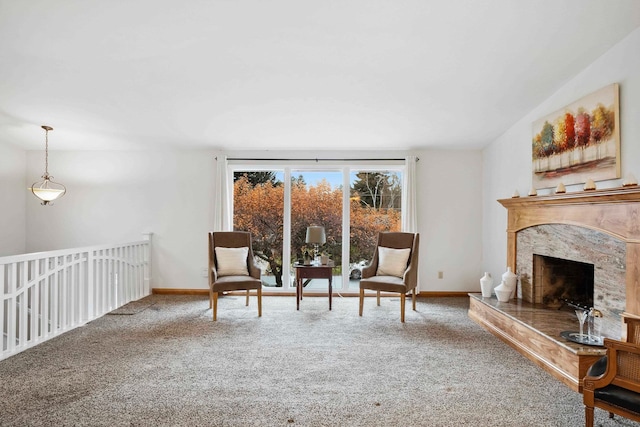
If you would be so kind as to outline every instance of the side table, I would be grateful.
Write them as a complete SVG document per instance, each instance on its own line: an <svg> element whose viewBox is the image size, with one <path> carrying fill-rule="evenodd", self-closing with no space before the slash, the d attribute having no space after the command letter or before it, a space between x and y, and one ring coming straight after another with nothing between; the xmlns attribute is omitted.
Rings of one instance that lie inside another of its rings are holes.
<svg viewBox="0 0 640 427"><path fill-rule="evenodd" d="M310 279L321 278L328 279L329 308L331 311L332 305L332 271L334 267L333 261L329 261L329 263L324 265L320 264L303 265L299 264L293 264L296 271L296 302L297 310L299 310L300 302L303 296L303 283L304 279Z"/></svg>

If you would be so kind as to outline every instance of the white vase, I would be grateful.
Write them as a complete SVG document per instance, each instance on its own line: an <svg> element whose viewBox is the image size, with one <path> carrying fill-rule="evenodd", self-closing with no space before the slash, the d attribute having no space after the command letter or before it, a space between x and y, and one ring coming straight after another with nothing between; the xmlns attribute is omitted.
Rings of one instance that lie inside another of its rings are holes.
<svg viewBox="0 0 640 427"><path fill-rule="evenodd" d="M511 267L507 267L507 271L502 275L502 280L505 285L512 293L512 295L515 295L515 293L517 282L517 275L512 272Z"/></svg>
<svg viewBox="0 0 640 427"><path fill-rule="evenodd" d="M504 282L501 283L501 284L497 286L494 290L496 294L496 296L499 302L508 302L511 296L511 290L506 286Z"/></svg>
<svg viewBox="0 0 640 427"><path fill-rule="evenodd" d="M483 298L487 298L491 297L493 289L493 280L490 274L491 273L485 272L483 277L480 280L482 296Z"/></svg>

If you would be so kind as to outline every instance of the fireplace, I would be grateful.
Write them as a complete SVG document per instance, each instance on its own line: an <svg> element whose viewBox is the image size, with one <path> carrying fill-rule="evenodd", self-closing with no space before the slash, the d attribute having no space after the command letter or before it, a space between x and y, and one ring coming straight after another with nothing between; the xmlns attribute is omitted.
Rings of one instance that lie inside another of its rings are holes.
<svg viewBox="0 0 640 427"><path fill-rule="evenodd" d="M574 296L583 306L594 307L603 313L602 335L617 339L621 338L621 315L625 311L626 291L626 246L624 241L607 233L582 226L566 224L541 224L519 230L516 234L517 255L516 260L516 272L520 278L519 297L528 302L545 305L555 309L574 309L559 301L553 301L554 296L547 296L545 302L544 277L539 277L536 268L554 276L547 278L554 281L547 291L552 294L577 293L570 289L564 290L563 286L572 286L572 281L583 281L591 289L584 289L582 297ZM541 257L547 258L547 263L541 262ZM572 299L566 296L557 298ZM582 271L581 265L587 271Z"/></svg>
<svg viewBox="0 0 640 427"><path fill-rule="evenodd" d="M567 306L574 308L579 307L587 308L593 307L594 285L594 264L534 254L533 259L533 302L539 303L548 308L561 308Z"/></svg>
<svg viewBox="0 0 640 427"><path fill-rule="evenodd" d="M518 274L517 298L507 303L501 303L493 298L483 298L478 294L470 294L470 317L558 379L577 391L582 390L582 382L587 370L605 351L602 347L590 347L568 341L560 337L562 331L575 329L578 323L573 310L557 301L576 299L603 312L604 320L601 333L607 338L625 339L622 316L640 318L640 186L498 200L507 210L507 254L506 265Z"/></svg>

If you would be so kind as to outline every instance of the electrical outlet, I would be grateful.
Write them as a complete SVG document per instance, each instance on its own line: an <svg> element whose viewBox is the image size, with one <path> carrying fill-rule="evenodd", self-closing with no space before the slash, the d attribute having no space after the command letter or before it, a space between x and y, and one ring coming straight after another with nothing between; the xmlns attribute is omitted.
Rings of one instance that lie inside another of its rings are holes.
<svg viewBox="0 0 640 427"><path fill-rule="evenodd" d="M443 279L443 271L438 271L438 279Z"/></svg>
<svg viewBox="0 0 640 427"><path fill-rule="evenodd" d="M205 267L202 271L202 277L207 277L208 279L208 269L206 268Z"/></svg>

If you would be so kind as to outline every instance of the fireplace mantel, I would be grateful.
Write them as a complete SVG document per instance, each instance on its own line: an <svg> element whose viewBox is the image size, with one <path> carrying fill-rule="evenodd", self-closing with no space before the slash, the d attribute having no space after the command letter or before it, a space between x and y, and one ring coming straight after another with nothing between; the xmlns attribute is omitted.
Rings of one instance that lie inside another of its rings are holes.
<svg viewBox="0 0 640 427"><path fill-rule="evenodd" d="M504 199L497 200L508 210L507 233L507 265L517 272L516 257L517 253L516 236L517 232L529 227L545 224L564 224L585 227L609 234L625 242L626 246L626 292L625 315L640 316L640 186L628 187L528 197Z"/></svg>

